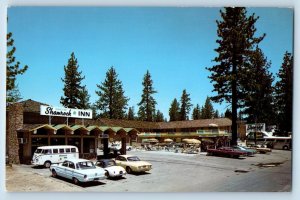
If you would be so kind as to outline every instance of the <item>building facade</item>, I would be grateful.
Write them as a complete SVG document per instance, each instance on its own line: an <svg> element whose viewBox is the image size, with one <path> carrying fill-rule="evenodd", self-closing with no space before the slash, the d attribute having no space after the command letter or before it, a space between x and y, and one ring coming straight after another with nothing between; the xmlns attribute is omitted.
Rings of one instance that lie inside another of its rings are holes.
<svg viewBox="0 0 300 200"><path fill-rule="evenodd" d="M97 149L102 146L104 155L108 155L108 143L115 141L121 141L122 145L121 153L126 154L126 145L133 145L141 143L147 139L155 139L161 143L166 139L170 139L175 142L181 142L185 139L190 139L211 140L215 142L220 138L228 138L231 131L231 120L226 118L197 120L169 122L148 122L128 120L102 119L95 120L61 117L45 116L40 114L40 107L45 104L30 99L19 103L15 103L7 106L6 116L7 120L6 127L6 152L10 163L30 163L32 156L36 148L40 146L53 145L75 145L79 148L80 157L89 158L96 156Z"/></svg>

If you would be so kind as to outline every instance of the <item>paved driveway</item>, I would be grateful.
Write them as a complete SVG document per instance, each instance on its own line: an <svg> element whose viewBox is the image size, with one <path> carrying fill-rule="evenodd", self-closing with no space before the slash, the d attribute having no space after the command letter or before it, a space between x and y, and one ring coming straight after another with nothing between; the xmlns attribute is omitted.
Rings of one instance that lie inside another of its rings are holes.
<svg viewBox="0 0 300 200"><path fill-rule="evenodd" d="M253 157L237 159L208 156L204 154L185 154L169 152L143 151L131 151L126 153L139 156L142 160L146 160L152 163L153 168L150 172L142 174L129 174L125 178L114 180L107 179L97 183L93 183L77 186L69 181L59 178L52 178L49 170L44 168L34 168L28 165L15 165L11 168L7 166L7 178L6 183L8 191L76 191L105 192L222 192L226 191L235 192L243 192L245 191L258 192L291 191L291 151L285 151L275 150L270 154L257 154Z"/></svg>

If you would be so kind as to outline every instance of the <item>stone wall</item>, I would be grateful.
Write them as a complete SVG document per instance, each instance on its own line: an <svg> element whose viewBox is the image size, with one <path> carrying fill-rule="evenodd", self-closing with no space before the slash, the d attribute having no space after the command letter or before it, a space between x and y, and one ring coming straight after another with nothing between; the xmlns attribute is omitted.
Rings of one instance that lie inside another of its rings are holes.
<svg viewBox="0 0 300 200"><path fill-rule="evenodd" d="M16 164L20 164L19 151L19 145L17 135L17 130L22 128L23 126L23 108L22 104L18 103L17 103L10 105L8 108L6 134L6 141L8 158L8 162L11 163Z"/></svg>

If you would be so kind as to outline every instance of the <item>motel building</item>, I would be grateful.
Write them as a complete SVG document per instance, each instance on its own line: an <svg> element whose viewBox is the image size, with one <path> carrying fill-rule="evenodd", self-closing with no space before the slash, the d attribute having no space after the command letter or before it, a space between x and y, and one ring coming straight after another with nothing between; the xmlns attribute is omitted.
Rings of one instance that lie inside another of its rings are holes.
<svg viewBox="0 0 300 200"><path fill-rule="evenodd" d="M46 104L29 99L18 103L7 105L6 114L6 153L8 157L8 162L17 164L21 163L30 164L32 156L37 147L51 145L74 145L78 147L81 158L96 158L98 148L103 148L104 157L107 157L109 153L109 144L116 141L121 142L122 146L120 152L122 154L126 154L126 145L137 146L150 139L162 143L167 139L179 143L186 139L197 139L203 141L208 141L215 142L222 138L222 139L230 137L231 127L232 121L227 118L196 120L165 122L147 122L130 120L102 119L93 120L91 110L84 110L52 107Z"/></svg>

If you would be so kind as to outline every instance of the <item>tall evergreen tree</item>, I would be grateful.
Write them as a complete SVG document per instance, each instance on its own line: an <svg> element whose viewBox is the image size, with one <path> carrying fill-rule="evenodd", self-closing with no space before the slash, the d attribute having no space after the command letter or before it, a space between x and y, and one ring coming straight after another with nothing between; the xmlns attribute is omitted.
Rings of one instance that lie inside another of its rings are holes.
<svg viewBox="0 0 300 200"><path fill-rule="evenodd" d="M227 118L232 119L232 112L228 109L227 108L224 114L224 117Z"/></svg>
<svg viewBox="0 0 300 200"><path fill-rule="evenodd" d="M128 120L135 120L135 118L134 107L132 106L133 107L129 107L127 117Z"/></svg>
<svg viewBox="0 0 300 200"><path fill-rule="evenodd" d="M257 47L250 58L250 62L249 69L253 72L248 74L246 82L250 82L250 84L245 84L245 89L246 97L244 101L244 105L245 109L243 110L242 114L246 114L246 119L248 123L258 123L256 122L265 123L269 125L274 124L274 115L275 115L273 94L274 90L272 84L274 79L272 73L269 72L269 70L271 63L266 61L268 60L264 56L263 52Z"/></svg>
<svg viewBox="0 0 300 200"><path fill-rule="evenodd" d="M92 104L90 108L92 111L92 115L94 116L92 116L94 120L98 119L100 116L98 112L97 106L95 102L94 104Z"/></svg>
<svg viewBox="0 0 300 200"><path fill-rule="evenodd" d="M155 105L157 104L156 101L153 96L153 95L158 92L154 90L153 86L153 82L151 78L151 76L148 70L144 76L142 84L144 88L143 87L143 92L141 96L142 99L141 100L138 104L139 108L138 115L140 120L145 121L154 121L155 117Z"/></svg>
<svg viewBox="0 0 300 200"><path fill-rule="evenodd" d="M211 102L209 97L207 97L205 103L204 108L202 110L202 118L205 119L209 119L213 118L214 110Z"/></svg>
<svg viewBox="0 0 300 200"><path fill-rule="evenodd" d="M201 109L198 103L195 108L194 106L194 108L192 114L193 120L196 120L201 119Z"/></svg>
<svg viewBox="0 0 300 200"><path fill-rule="evenodd" d="M175 97L171 104L169 111L170 122L171 121L176 121L180 120L180 107L179 103Z"/></svg>
<svg viewBox="0 0 300 200"><path fill-rule="evenodd" d="M81 82L85 77L81 75L83 73L78 71L79 66L75 57L75 55L73 51L70 58L69 58L67 66L64 66L65 75L64 79L60 79L64 82L64 89L63 87L64 96L62 96L60 102L63 106L71 108L77 108L81 109L82 108L81 99L83 87L81 86Z"/></svg>
<svg viewBox="0 0 300 200"><path fill-rule="evenodd" d="M92 107L90 103L90 95L89 95L87 90L86 87L87 86L83 86L81 90L80 91L79 96L79 100L80 108L85 109L92 109Z"/></svg>
<svg viewBox="0 0 300 200"><path fill-rule="evenodd" d="M293 102L292 103L293 95L293 57L291 53L285 52L282 65L277 75L279 79L278 82L276 82L275 86L275 90L276 104L278 116L278 122L279 130L286 133L292 131L292 114L293 106L292 108Z"/></svg>
<svg viewBox="0 0 300 200"><path fill-rule="evenodd" d="M219 112L218 110L215 110L213 118L214 117L215 118L219 118L220 117Z"/></svg>
<svg viewBox="0 0 300 200"><path fill-rule="evenodd" d="M7 96L7 102L15 102L19 100L20 100L20 93L18 88L16 84L16 81L17 75L21 75L21 74L25 73L29 66L25 65L22 69L20 66L20 62L16 60L15 56L14 56L16 49L14 45L14 41L12 37L12 33L11 32L7 34L7 52L6 57L7 55L6 62L6 86L7 94L10 96Z"/></svg>
<svg viewBox="0 0 300 200"><path fill-rule="evenodd" d="M157 110L155 118L156 123L157 122L163 122L164 120L164 116L162 112L159 111L161 110Z"/></svg>
<svg viewBox="0 0 300 200"><path fill-rule="evenodd" d="M217 64L207 69L212 73L209 77L214 87L213 92L217 92L216 96L212 97L211 100L215 102L221 103L224 101L231 103L232 111L232 145L237 145L237 113L238 107L242 102L244 97L243 92L243 88L245 83L240 80L244 80L248 73L247 68L249 65L249 59L254 47L263 40L265 34L259 38L255 36L256 29L254 25L258 18L253 14L247 17L247 10L243 7L226 7L224 11L222 9L220 12L222 19L221 21L217 20L217 24L218 28L217 33L219 38L216 41L219 46L214 50L219 54L214 60Z"/></svg>
<svg viewBox="0 0 300 200"><path fill-rule="evenodd" d="M189 96L190 96L186 91L186 89L184 89L181 97L180 115L180 120L189 120L189 114L192 104L191 105L191 100Z"/></svg>
<svg viewBox="0 0 300 200"><path fill-rule="evenodd" d="M97 84L97 88L99 89L96 93L99 97L98 101L96 103L97 107L100 111L101 117L103 117L113 119L123 119L125 116L126 111L127 107L127 103L129 99L124 94L122 83L118 78L118 73L117 75L116 71L113 66L106 72L106 77L103 83L100 85Z"/></svg>

